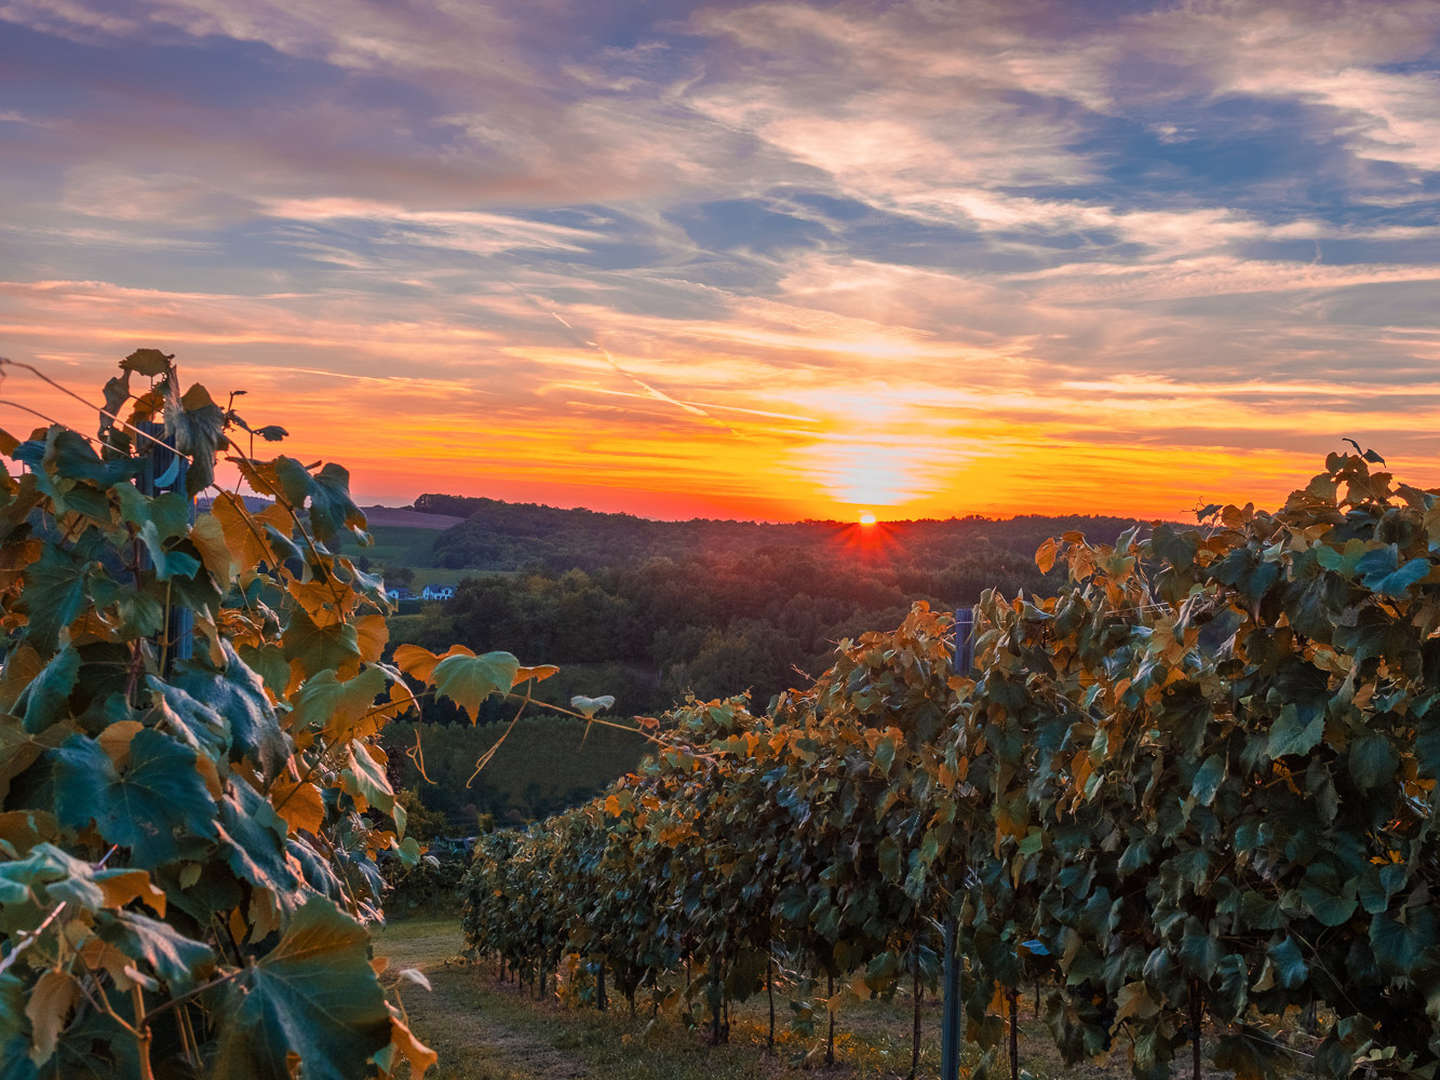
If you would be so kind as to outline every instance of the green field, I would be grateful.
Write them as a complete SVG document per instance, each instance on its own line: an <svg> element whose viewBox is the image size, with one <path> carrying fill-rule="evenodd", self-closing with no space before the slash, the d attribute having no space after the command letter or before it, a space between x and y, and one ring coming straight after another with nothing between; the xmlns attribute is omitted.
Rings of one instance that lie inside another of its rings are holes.
<svg viewBox="0 0 1440 1080"><path fill-rule="evenodd" d="M428 585L456 585L463 579L481 574L513 574L515 571L499 571L439 566L434 547L436 541L442 534L442 530L404 525L381 525L371 525L368 530L374 542L370 546L346 545L349 555L367 558L372 568L382 573L392 568L407 568L414 571L413 589L417 592Z"/></svg>
<svg viewBox="0 0 1440 1080"><path fill-rule="evenodd" d="M484 771L472 777L476 760L498 740L505 729L500 725L420 724L422 753L433 785L427 785L403 749L414 746L416 725L403 720L387 726L384 737L404 787L417 789L426 804L447 814L455 831L474 832L476 813L490 813L503 822L515 823L545 815L584 801L636 766L647 745L642 737L597 725L586 736L584 723L566 717L537 715L520 719Z"/></svg>
<svg viewBox="0 0 1440 1080"><path fill-rule="evenodd" d="M368 529L374 543L370 546L356 549L357 553L365 555L373 562L380 562L390 565L418 567L433 564L433 545L440 532L436 530L408 526L376 525Z"/></svg>

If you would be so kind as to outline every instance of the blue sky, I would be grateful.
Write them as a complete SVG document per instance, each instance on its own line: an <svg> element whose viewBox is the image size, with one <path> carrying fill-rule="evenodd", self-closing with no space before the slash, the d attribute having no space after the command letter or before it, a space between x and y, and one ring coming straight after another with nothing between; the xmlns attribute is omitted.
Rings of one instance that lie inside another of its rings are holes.
<svg viewBox="0 0 1440 1080"><path fill-rule="evenodd" d="M352 466L360 493L393 502L436 488L684 517L693 513L789 518L875 509L884 516L1078 509L1179 516L1198 499L1278 499L1347 434L1379 448L1407 479L1440 485L1440 3L1406 3L567 3L0 0L0 353L40 363L75 386L90 385L136 344L162 345L216 392L245 386L257 418L292 428L295 453L334 456Z"/></svg>

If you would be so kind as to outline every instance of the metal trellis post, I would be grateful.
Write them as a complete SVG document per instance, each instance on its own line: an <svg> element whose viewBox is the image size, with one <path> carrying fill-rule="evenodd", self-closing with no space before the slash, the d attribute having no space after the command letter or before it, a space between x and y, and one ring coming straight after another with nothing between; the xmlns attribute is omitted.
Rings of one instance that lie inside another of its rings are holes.
<svg viewBox="0 0 1440 1080"><path fill-rule="evenodd" d="M956 915L950 911L944 919L944 950L942 1024L941 1080L958 1080L962 1025L961 984L961 960L958 954L958 927ZM957 674L968 675L973 666L973 610L966 608L955 611L955 643L953 657L953 669Z"/></svg>

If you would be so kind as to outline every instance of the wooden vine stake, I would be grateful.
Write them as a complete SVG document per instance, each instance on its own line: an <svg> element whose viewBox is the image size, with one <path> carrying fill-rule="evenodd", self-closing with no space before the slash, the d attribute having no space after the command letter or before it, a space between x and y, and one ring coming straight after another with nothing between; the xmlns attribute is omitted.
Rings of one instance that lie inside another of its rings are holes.
<svg viewBox="0 0 1440 1080"><path fill-rule="evenodd" d="M912 1058L909 1076L910 1080L914 1080L918 1073L921 1035L921 1010L923 991L923 985L917 944L913 949L913 1016L912 1039Z"/></svg>
<svg viewBox="0 0 1440 1080"><path fill-rule="evenodd" d="M1017 988L1010 988L1007 992L1010 1025L1009 1030L1009 1053L1011 1072L1011 1080L1019 1080L1018 1033L1018 1005L1019 993Z"/></svg>
<svg viewBox="0 0 1440 1080"><path fill-rule="evenodd" d="M767 955L766 986L769 1010L769 1026L767 1040L767 1052L773 1053L775 1042L775 1005L773 980L774 966L773 949Z"/></svg>
<svg viewBox="0 0 1440 1080"><path fill-rule="evenodd" d="M828 1022L828 1033L826 1057L827 1066L835 1065L834 1050L835 1026L835 1015L832 1000L827 1000ZM828 972L827 990L829 999L834 999L834 972Z"/></svg>
<svg viewBox="0 0 1440 1080"><path fill-rule="evenodd" d="M1203 1003L1201 995L1201 982L1197 979L1192 979L1190 985L1190 1019L1192 1043L1193 1080L1201 1080L1202 1061L1201 1030L1203 1019Z"/></svg>

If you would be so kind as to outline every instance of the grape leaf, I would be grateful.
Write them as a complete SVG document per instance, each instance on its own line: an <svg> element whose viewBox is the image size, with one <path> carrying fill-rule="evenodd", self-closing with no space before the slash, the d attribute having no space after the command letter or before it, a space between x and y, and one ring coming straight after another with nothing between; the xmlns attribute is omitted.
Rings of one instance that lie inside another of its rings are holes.
<svg viewBox="0 0 1440 1080"><path fill-rule="evenodd" d="M170 372L174 354L166 354L155 348L141 348L136 350L119 363L122 370L153 378Z"/></svg>
<svg viewBox="0 0 1440 1080"><path fill-rule="evenodd" d="M25 569L22 601L29 616L27 636L42 654L52 651L57 646L59 631L78 617L87 597L91 564L54 545L47 544L40 558Z"/></svg>
<svg viewBox="0 0 1440 1080"><path fill-rule="evenodd" d="M250 968L231 988L220 1016L222 1028L212 1074L213 1080L289 1080L292 1074L287 1058L294 1053L307 1080L345 1080L365 1074L367 1061L390 1042L390 1020L383 993L369 961L369 939L365 929L322 898L311 898L296 913L277 946Z"/></svg>
<svg viewBox="0 0 1440 1080"><path fill-rule="evenodd" d="M176 831L187 837L215 838L216 806L196 765L196 752L181 742L152 728L138 732L130 743L130 761L123 771L118 771L98 741L79 734L71 737L54 753L55 813L62 825L82 829L92 822L105 841L130 849L131 864L150 869L179 857Z"/></svg>
<svg viewBox="0 0 1440 1080"><path fill-rule="evenodd" d="M229 728L231 760L247 759L259 766L263 777L271 777L290 757L290 745L267 695L261 677L242 660L229 642L221 643L226 665L220 671L194 662L171 679L172 684L223 717Z"/></svg>
<svg viewBox="0 0 1440 1080"><path fill-rule="evenodd" d="M72 647L68 646L53 658L26 687L15 706L23 717L24 730L29 733L39 733L62 717L68 700L76 684L81 663L80 654Z"/></svg>
<svg viewBox="0 0 1440 1080"><path fill-rule="evenodd" d="M473 720L477 719L480 706L489 695L507 693L513 685L520 666L517 658L507 652L491 652L477 656L452 655L440 660L433 669L432 680L438 694L453 701L470 715Z"/></svg>
<svg viewBox="0 0 1440 1080"><path fill-rule="evenodd" d="M114 946L127 956L143 963L174 990L183 991L208 976L216 956L210 946L186 937L169 924L137 912L123 911L116 912L102 911L96 916L96 929L101 939Z"/></svg>

